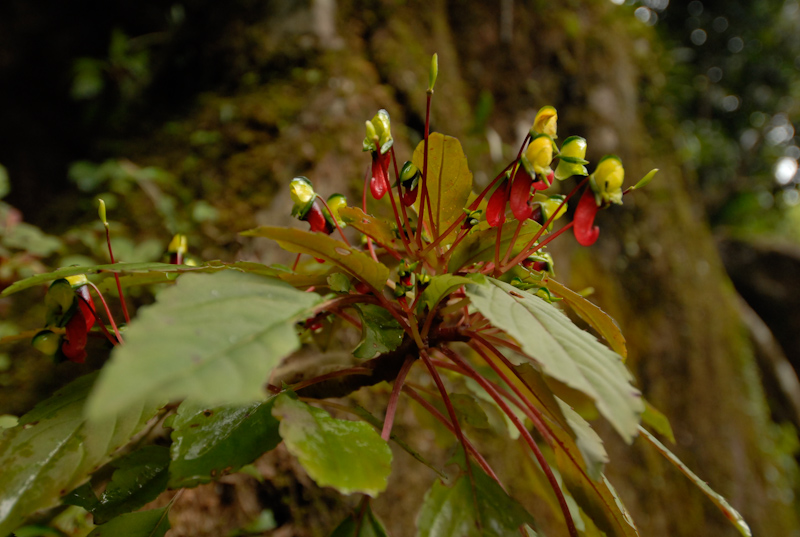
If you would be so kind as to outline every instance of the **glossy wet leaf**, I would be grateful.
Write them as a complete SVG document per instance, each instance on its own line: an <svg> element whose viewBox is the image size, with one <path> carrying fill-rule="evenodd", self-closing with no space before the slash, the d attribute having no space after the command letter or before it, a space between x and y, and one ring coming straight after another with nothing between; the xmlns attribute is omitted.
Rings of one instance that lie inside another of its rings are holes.
<svg viewBox="0 0 800 537"><path fill-rule="evenodd" d="M506 494L499 484L486 474L478 466L473 465L474 489L467 473L462 473L450 487L437 480L427 493L417 519L417 537L514 537L519 535L519 526L524 524L535 525L534 521L530 514L515 500Z"/></svg>
<svg viewBox="0 0 800 537"><path fill-rule="evenodd" d="M163 537L170 528L168 516L168 508L162 508L132 513L124 514L96 528L87 537Z"/></svg>
<svg viewBox="0 0 800 537"><path fill-rule="evenodd" d="M297 400L290 395L282 394L276 400L273 413L280 421L280 434L287 448L300 462L313 480L320 486L331 486L343 494L362 493L375 497L386 488L391 468L392 454L388 445L371 426L363 422L334 419L327 412Z"/></svg>
<svg viewBox="0 0 800 537"><path fill-rule="evenodd" d="M578 316L586 322L602 336L614 351L618 353L623 359L627 358L627 351L625 339L617 323L607 314L589 300L551 278L545 278L544 283L549 290L559 297L563 298L565 303L569 305Z"/></svg>
<svg viewBox="0 0 800 537"><path fill-rule="evenodd" d="M625 367L620 356L603 345L590 334L580 329L553 305L540 298L496 280L490 280L490 285L467 285L467 294L472 300L472 305L496 326L518 341L524 353L539 364L543 373L592 398L600 412L629 444L637 433L640 416L644 409L641 394L631 384L633 377Z"/></svg>
<svg viewBox="0 0 800 537"><path fill-rule="evenodd" d="M205 267L195 267L184 265L175 265L153 262L144 263L121 263L80 267L70 267L62 268L52 272L41 274L15 282L0 293L1 298L31 287L44 284L58 279L81 274L90 275L103 272L114 273L149 273L153 272L164 273L177 273L181 272L203 270Z"/></svg>
<svg viewBox="0 0 800 537"><path fill-rule="evenodd" d="M181 404L172 424L171 464L169 470L169 484L170 488L191 487L217 479L223 475L234 472L243 466L251 463L264 453L273 450L281 441L278 431L278 421L272 416L272 406L276 399L272 398L265 402L258 402L245 405L231 405L213 408L202 407L188 401Z"/></svg>
<svg viewBox="0 0 800 537"><path fill-rule="evenodd" d="M405 332L397 320L383 307L370 304L356 304L362 323L362 339L358 346L354 349L353 354L356 358L367 359L373 358L378 354L395 350L402 343Z"/></svg>
<svg viewBox="0 0 800 537"><path fill-rule="evenodd" d="M95 524L103 524L119 515L137 510L156 498L167 486L167 469L169 465L169 448L154 445L145 447L121 458L112 464L116 469L104 492L99 499L99 504L89 511L93 512Z"/></svg>
<svg viewBox="0 0 800 537"><path fill-rule="evenodd" d="M495 256L495 247L497 240L497 228L479 229L472 233L456 245L448 262L448 272L453 273L474 263L493 260ZM534 236L538 233L541 228L539 224L531 220L526 220L523 225L517 237L509 259L520 252ZM519 223L515 221L508 221L502 227L500 245L500 257L504 255L515 233ZM547 237L544 233L542 237Z"/></svg>
<svg viewBox="0 0 800 537"><path fill-rule="evenodd" d="M460 142L453 137L434 132L429 135L428 149L427 186L430 199L430 206L434 224L439 231L443 232L461 215L471 192L473 177ZM421 171L424 167L424 152L425 144L422 140L413 153L412 161ZM418 214L422 195L420 194L414 205ZM429 221L428 211L426 207L425 214L420 216L423 221Z"/></svg>
<svg viewBox="0 0 800 537"><path fill-rule="evenodd" d="M373 512L369 504L367 504L364 509L363 514L358 512L346 518L333 532L329 537L389 537L383 525Z"/></svg>
<svg viewBox="0 0 800 537"><path fill-rule="evenodd" d="M382 290L390 273L388 268L357 249L349 247L344 243L324 234L305 231L298 229L273 226L262 226L242 233L240 235L269 238L276 241L284 249L290 252L307 254L319 258L324 259L341 268L353 276L362 279L376 289Z"/></svg>
<svg viewBox="0 0 800 537"><path fill-rule="evenodd" d="M752 532L749 526L739 512L730 505L725 498L717 493L704 481L693 472L673 453L657 439L644 428L640 426L640 432L643 438L656 448L662 455L674 465L701 490L735 527L741 535L748 537L752 537Z"/></svg>
<svg viewBox="0 0 800 537"><path fill-rule="evenodd" d="M433 276L422 294L419 307L427 306L430 311L440 300L463 285L476 282L471 278L449 274L443 274L441 275Z"/></svg>
<svg viewBox="0 0 800 537"><path fill-rule="evenodd" d="M34 511L56 505L61 497L84 481L87 476L109 460L112 453L129 441L155 413L158 405L147 406L141 403L129 405L113 419L85 422L83 412L84 403L97 374L91 374L80 378L58 391L21 418L18 426L4 431L0 437L0 467L2 471L0 482L0 535L8 534Z"/></svg>
<svg viewBox="0 0 800 537"><path fill-rule="evenodd" d="M223 404L247 403L264 398L263 386L271 370L287 355L299 346L293 323L303 318L320 299L319 295L299 291L278 280L230 271L211 274L186 274L178 279L176 285L159 293L155 304L142 308L125 333L125 344L114 349L110 360L105 366L87 404L88 415L96 419L123 411L128 405L159 398L174 400L190 397L197 403L212 406Z"/></svg>

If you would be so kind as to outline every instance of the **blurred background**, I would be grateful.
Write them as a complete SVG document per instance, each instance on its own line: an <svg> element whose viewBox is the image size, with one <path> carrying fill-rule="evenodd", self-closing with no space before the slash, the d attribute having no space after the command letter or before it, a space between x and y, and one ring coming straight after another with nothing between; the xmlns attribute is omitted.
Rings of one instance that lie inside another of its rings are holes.
<svg viewBox="0 0 800 537"><path fill-rule="evenodd" d="M284 261L266 242L238 237L237 232L265 223L292 225L287 185L294 175L308 175L323 195L338 191L356 200L369 158L360 151L364 123L381 107L390 112L399 159L406 160L422 135L429 57L438 52L440 67L431 128L460 138L477 182L483 185L513 158L539 107L550 104L558 108L560 140L574 134L587 138L591 162L610 152L621 156L630 185L653 167L661 170L651 185L600 216L601 238L590 250L563 239L555 252L557 277L577 289L594 288L592 299L617 319L628 339L629 365L646 397L670 418L677 437L676 453L744 514L758 536L798 536L798 428L800 417L800 175L800 3L796 0L569 0L565 1L323 0L149 0L108 2L3 0L0 13L0 288L31 274L60 266L106 262L105 242L95 205L99 196L108 206L116 257L125 261L160 260L173 233L187 233L192 254L201 259ZM278 528L263 535L327 535L351 504L312 484L280 449L257 464L266 481L240 475L186 492L173 511L173 535L224 535L270 508ZM687 480L646 447L619 445L613 435L605 435L612 454L609 475L645 536L738 535ZM0 414L21 415L41 396L99 363L53 365L23 344L0 346ZM416 506L434 477L414 467L408 472L395 470L395 488L375 506L395 536L412 535ZM41 325L40 294L0 300L0 337ZM497 464L513 476L513 456L499 457ZM563 532L554 519L546 535ZM413 414L401 425L413 432Z"/></svg>

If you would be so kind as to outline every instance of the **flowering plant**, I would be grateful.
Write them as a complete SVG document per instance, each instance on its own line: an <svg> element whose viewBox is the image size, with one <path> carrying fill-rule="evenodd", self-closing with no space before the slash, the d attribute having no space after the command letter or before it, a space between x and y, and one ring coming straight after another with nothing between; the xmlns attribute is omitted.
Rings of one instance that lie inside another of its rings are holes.
<svg viewBox="0 0 800 537"><path fill-rule="evenodd" d="M625 365L625 340L614 321L590 301L557 281L547 244L571 229L580 245L592 245L599 235L594 215L647 183L655 172L623 191L624 170L619 157L604 157L589 174L585 139L573 135L557 146L557 110L541 108L516 157L480 193L473 193L472 174L458 139L429 131L432 96L438 69L435 55L432 61L424 137L410 160L401 165L396 157L389 114L383 109L367 122L363 150L371 154L359 208L337 193L324 200L307 177L295 177L290 184L293 216L309 224L310 230L265 225L242 234L270 239L297 255L291 268L250 262L185 264L186 238L172 240L170 263L125 264L67 268L21 281L4 290L3 296L49 281L47 326L32 341L43 352L80 363L85 358L88 336L99 334L114 348L101 372L78 379L28 413L0 439L0 461L5 469L0 489L0 536L13 530L35 511L61 504L78 505L93 515L96 536L136 524L142 535L165 535L169 507L134 512L166 489L192 487L240 469L283 442L317 484L364 496L332 536L387 535L369 503L387 487L392 457L390 442L440 474L423 500L416 535L536 535L540 530L531 513L508 490L480 447L485 434L525 446L525 466L548 486L529 488L562 517L570 537L602 530L606 535L637 536L638 531L602 470L609 457L587 419L601 415L627 443L641 436L688 475L747 536L750 532L738 513L670 453L641 423L670 438L668 420L644 401ZM442 469L409 445L394 427L399 405L415 405L453 439L452 464ZM116 287L122 301L123 287L170 282L157 298L120 329L106 305L109 332L90 295ZM282 360L304 346L319 351L348 344L348 327L362 334L347 365L313 366L289 376L278 368ZM393 383L384 406L369 411L350 401L331 401L384 382ZM128 444L157 423L170 431L159 445ZM388 221L369 213L369 197L392 208ZM577 327L561 309L570 308L605 342ZM568 203L579 198L572 220L556 229L556 221L566 217ZM565 196L553 191L573 176L579 181Z"/></svg>

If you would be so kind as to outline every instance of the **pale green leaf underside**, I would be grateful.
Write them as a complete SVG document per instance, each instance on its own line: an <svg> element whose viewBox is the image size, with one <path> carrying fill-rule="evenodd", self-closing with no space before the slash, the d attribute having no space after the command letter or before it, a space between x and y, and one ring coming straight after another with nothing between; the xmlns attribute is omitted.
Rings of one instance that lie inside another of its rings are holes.
<svg viewBox="0 0 800 537"><path fill-rule="evenodd" d="M349 247L344 243L325 234L305 231L299 229L274 226L263 226L240 233L245 236L263 237L275 240L284 249L290 252L301 253L324 259L338 266L353 276L363 280L377 290L382 290L390 273L388 268L357 249Z"/></svg>
<svg viewBox="0 0 800 537"><path fill-rule="evenodd" d="M3 471L0 484L0 535L8 534L34 511L56 505L60 497L80 484L89 474L108 461L113 452L129 441L155 413L157 407L146 407L141 404L130 405L114 419L85 423L82 406L97 375L93 374L78 379L59 391L22 417L18 426L5 430L0 438L0 467Z"/></svg>
<svg viewBox="0 0 800 537"><path fill-rule="evenodd" d="M496 280L490 280L490 285L472 285L467 287L467 293L475 307L496 326L518 341L524 353L538 363L544 373L591 397L601 413L627 442L631 442L637 433L641 413L645 410L640 392L631 385L632 376L625 367L620 356L600 343L590 334L580 329L551 304L533 295Z"/></svg>
<svg viewBox="0 0 800 537"><path fill-rule="evenodd" d="M368 503L365 507L364 513L360 516L360 520L356 520L357 515L355 514L345 519L333 532L329 537L388 537L388 534L380 520L376 517Z"/></svg>
<svg viewBox="0 0 800 537"><path fill-rule="evenodd" d="M375 497L385 489L391 469L392 454L388 445L371 426L363 422L334 419L326 412L299 401L288 395L280 395L275 402L273 413L280 421L280 433L289 452L296 456L311 478L320 486L330 486L345 494L360 492Z"/></svg>
<svg viewBox="0 0 800 537"><path fill-rule="evenodd" d="M299 345L293 324L321 299L318 295L299 291L278 280L230 271L213 274L188 274L179 278L176 285L160 293L155 304L142 308L125 333L125 344L115 349L87 403L87 414L93 418L113 415L138 402L159 399L175 400L191 397L197 404L214 405L252 402L264 398L263 386L273 368Z"/></svg>
<svg viewBox="0 0 800 537"><path fill-rule="evenodd" d="M426 306L430 309L432 308L447 295L455 290L459 287L466 284L475 283L474 280L466 277L449 274L443 274L432 277L428 285L423 292L419 307Z"/></svg>
<svg viewBox="0 0 800 537"><path fill-rule="evenodd" d="M367 359L372 358L378 354L393 351L402 343L405 332L403 328L390 312L381 306L369 304L358 304L357 306L362 322L362 339L358 346L354 349L353 354L356 358Z"/></svg>

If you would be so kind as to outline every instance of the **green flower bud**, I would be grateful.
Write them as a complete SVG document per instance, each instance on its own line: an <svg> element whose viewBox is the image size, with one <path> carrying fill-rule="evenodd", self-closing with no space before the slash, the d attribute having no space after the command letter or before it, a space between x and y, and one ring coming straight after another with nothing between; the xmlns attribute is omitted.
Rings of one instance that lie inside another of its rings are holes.
<svg viewBox="0 0 800 537"><path fill-rule="evenodd" d="M102 222L104 226L108 226L108 224L106 216L106 208L105 203L103 199L99 199L98 212L99 217Z"/></svg>
<svg viewBox="0 0 800 537"><path fill-rule="evenodd" d="M549 219L557 210L558 212L552 221L554 221L562 217L566 213L567 207L566 203L562 204L565 197L560 195L555 195L540 201L541 206L544 213L545 220Z"/></svg>
<svg viewBox="0 0 800 537"><path fill-rule="evenodd" d="M70 284L67 280L62 278L54 281L49 288L45 298L45 304L47 311L46 322L48 326L56 326L63 327L69 319L77 306L77 301L75 293Z"/></svg>
<svg viewBox="0 0 800 537"><path fill-rule="evenodd" d="M391 133L390 117L386 110L381 108L371 121L365 122L366 130L366 135L363 141L362 146L363 151L379 152L384 155L393 145L393 139Z"/></svg>
<svg viewBox="0 0 800 537"><path fill-rule="evenodd" d="M324 211L324 215L331 226L335 226L337 222L341 228L347 226L339 216L339 210L347 206L347 200L345 196L341 194L335 193L330 196L327 200L327 205L330 209L332 215L329 215L327 210ZM335 224L333 220L333 219L335 219Z"/></svg>
<svg viewBox="0 0 800 537"><path fill-rule="evenodd" d="M294 204L292 210L292 215L300 219L304 218L312 206L316 196L313 186L309 179L303 176L299 176L292 179L290 186L290 192L291 198Z"/></svg>
<svg viewBox="0 0 800 537"><path fill-rule="evenodd" d="M432 56L429 74L429 84L428 91L432 93L438 76L438 54L434 53Z"/></svg>
<svg viewBox="0 0 800 537"><path fill-rule="evenodd" d="M411 161L406 161L400 171L400 182L406 189L414 189L421 176L420 170Z"/></svg>
<svg viewBox="0 0 800 537"><path fill-rule="evenodd" d="M584 138L577 136L571 136L565 140L558 156L559 163L555 171L555 177L561 181L574 175L587 176L588 172L584 165L589 162L585 159L587 144Z"/></svg>
<svg viewBox="0 0 800 537"><path fill-rule="evenodd" d="M34 348L48 356L53 356L58 352L61 341L61 336L49 330L42 330L35 335L31 343Z"/></svg>
<svg viewBox="0 0 800 537"><path fill-rule="evenodd" d="M599 206L611 203L622 204L622 184L624 180L624 169L620 160L618 157L612 155L602 158L595 171L590 177L590 186L595 194L595 198Z"/></svg>

